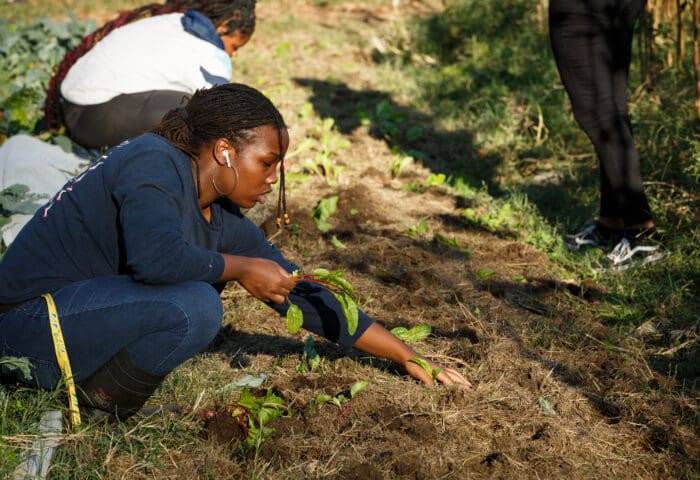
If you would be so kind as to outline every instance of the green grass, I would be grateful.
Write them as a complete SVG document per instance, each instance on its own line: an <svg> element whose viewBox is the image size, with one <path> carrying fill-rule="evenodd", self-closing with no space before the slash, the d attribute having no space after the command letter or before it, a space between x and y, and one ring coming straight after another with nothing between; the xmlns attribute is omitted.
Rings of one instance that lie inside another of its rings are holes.
<svg viewBox="0 0 700 480"><path fill-rule="evenodd" d="M540 248L570 273L580 276L596 276L590 269L596 260L594 254L569 254L557 239L595 216L598 188L598 169L591 145L574 120L551 54L546 29L541 29L536 12L529 2L515 1L505 10L496 3L467 0L446 3L449 7L439 14L400 25L384 40L394 46L393 54L379 56L380 68L403 73L394 78L411 79L392 87L392 93L411 100L414 109L426 113L433 120L429 128L443 136L471 138L471 146L441 165L434 161L435 167L449 175L457 193L462 192L472 210L470 222L495 232L518 231L517 237ZM630 84L630 107L647 190L659 228L664 231L669 257L657 265L630 273L598 276L598 280L610 288L610 302L627 306L607 320L610 324L638 325L649 319L669 318L677 328L687 328L695 323L700 305L700 260L697 247L700 234L698 227L700 162L699 124L693 113L693 81L690 64L684 70L664 69L655 77L653 87L640 86L639 56L633 60ZM407 148L427 148L428 160L444 156L437 145L403 145ZM657 56L665 59L664 47L658 47ZM485 191L486 196L475 197L474 191ZM557 181L538 181L549 176Z"/></svg>

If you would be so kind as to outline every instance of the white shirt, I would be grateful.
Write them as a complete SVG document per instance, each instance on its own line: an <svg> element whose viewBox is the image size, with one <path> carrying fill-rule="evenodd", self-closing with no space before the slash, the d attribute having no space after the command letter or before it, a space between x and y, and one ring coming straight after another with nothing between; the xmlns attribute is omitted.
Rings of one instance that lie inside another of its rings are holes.
<svg viewBox="0 0 700 480"><path fill-rule="evenodd" d="M192 94L195 90L230 81L232 74L231 59L224 50L185 31L181 22L182 12L151 17L122 26L109 33L71 67L61 85L61 94L69 101L78 105L92 105L106 102L118 95L158 90L172 90Z"/></svg>

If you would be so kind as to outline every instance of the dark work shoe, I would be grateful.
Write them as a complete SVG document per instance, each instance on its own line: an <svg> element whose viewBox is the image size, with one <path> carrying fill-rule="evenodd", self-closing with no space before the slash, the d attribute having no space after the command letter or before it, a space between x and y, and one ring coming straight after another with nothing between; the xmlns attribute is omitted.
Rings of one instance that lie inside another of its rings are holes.
<svg viewBox="0 0 700 480"><path fill-rule="evenodd" d="M628 268L648 264L659 260L665 257L667 253L663 248L658 234L655 228L646 229L626 231L624 237L619 241L608 255L604 258L603 263L604 268L615 270L624 270Z"/></svg>
<svg viewBox="0 0 700 480"><path fill-rule="evenodd" d="M586 226L577 233L564 235L563 239L567 247L571 251L576 251L585 246L595 247L599 246L603 247L612 244L620 239L623 235L623 231L613 230L597 222Z"/></svg>
<svg viewBox="0 0 700 480"><path fill-rule="evenodd" d="M126 349L123 349L102 366L87 379L79 384L78 397L81 410L85 410L85 417L92 421L100 421L104 419L112 420L116 418L123 421L140 410L162 381L164 376L153 374L145 371L132 361Z"/></svg>

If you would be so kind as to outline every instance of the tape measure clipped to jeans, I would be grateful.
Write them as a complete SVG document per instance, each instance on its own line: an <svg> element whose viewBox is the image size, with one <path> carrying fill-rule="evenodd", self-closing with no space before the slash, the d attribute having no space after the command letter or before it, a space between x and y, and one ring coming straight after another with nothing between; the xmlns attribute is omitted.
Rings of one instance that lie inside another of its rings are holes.
<svg viewBox="0 0 700 480"><path fill-rule="evenodd" d="M55 303L51 294L47 293L42 295L47 304L49 320L51 331L57 362L68 390L69 400L69 405L71 417L71 422L74 428L80 425L81 421L75 384L67 351L65 344Z"/></svg>

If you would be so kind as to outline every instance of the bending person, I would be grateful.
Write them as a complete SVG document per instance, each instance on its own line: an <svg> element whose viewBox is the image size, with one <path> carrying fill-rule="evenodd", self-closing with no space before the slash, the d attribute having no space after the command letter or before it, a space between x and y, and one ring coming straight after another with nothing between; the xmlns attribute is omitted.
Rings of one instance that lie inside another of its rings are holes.
<svg viewBox="0 0 700 480"><path fill-rule="evenodd" d="M231 58L252 36L255 26L255 0L169 0L164 4L152 4L124 13L83 39L80 45L64 57L49 85L45 110L47 125L51 130L65 125L68 135L79 144L88 149L110 147L141 134L158 124L165 113L183 103L183 97L193 94L195 90L229 82L232 76Z"/></svg>
<svg viewBox="0 0 700 480"><path fill-rule="evenodd" d="M77 176L35 214L6 252L0 265L0 356L27 357L32 365L30 382L51 390L61 381L43 294L48 291L54 299L82 405L125 418L138 410L171 370L207 347L220 328L223 311L219 294L226 282L234 281L284 315L288 309L287 297L303 310L304 328L342 345L396 362L418 380L432 385L432 377L411 359L420 355L360 310L357 332L349 334L342 310L332 293L312 283L295 283L291 274L296 269L239 210L265 201L279 175L284 179L283 159L288 146L288 133L280 113L260 91L238 84L228 84L197 91L186 106L170 111L153 131L111 149ZM453 368L444 368L436 379L444 384L468 384L464 377Z"/></svg>
<svg viewBox="0 0 700 480"><path fill-rule="evenodd" d="M662 257L659 244L655 240L655 226L648 200L644 192L639 155L634 143L628 108L627 92L634 25L645 4L645 0L551 0L549 8L550 36L552 48L561 79L571 101L574 117L592 142L600 163L600 212L596 222L583 228L579 233L565 236L566 245L575 250L585 245L611 247L605 262L616 268L623 268L638 262L646 263Z"/></svg>

